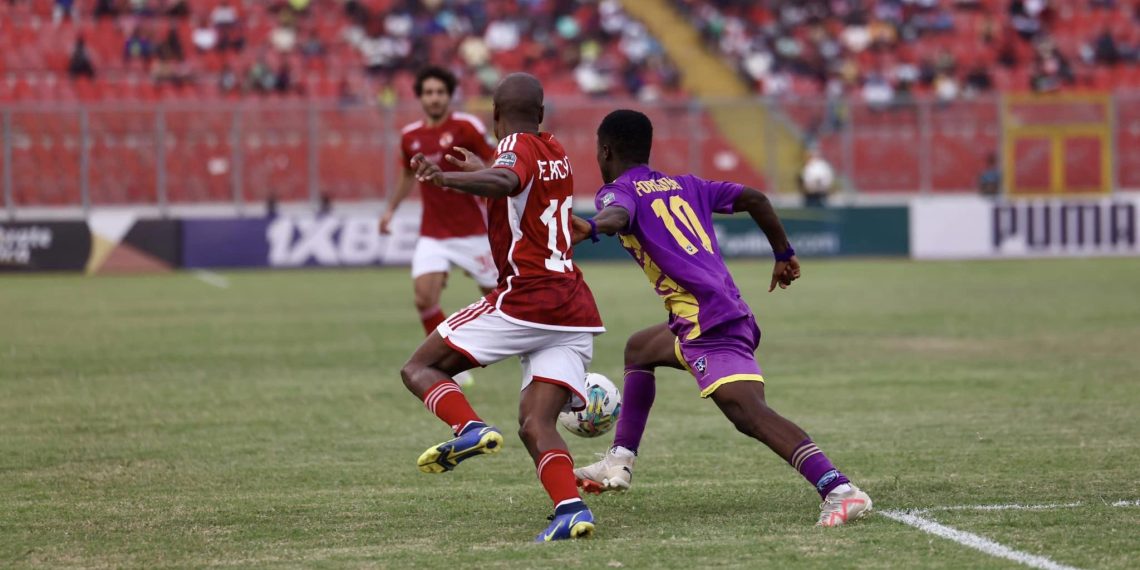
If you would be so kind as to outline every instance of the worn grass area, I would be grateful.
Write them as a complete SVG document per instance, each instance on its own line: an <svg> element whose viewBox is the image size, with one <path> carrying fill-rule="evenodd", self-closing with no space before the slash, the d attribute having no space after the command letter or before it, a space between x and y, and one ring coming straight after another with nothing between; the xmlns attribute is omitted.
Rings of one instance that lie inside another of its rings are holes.
<svg viewBox="0 0 1140 570"><path fill-rule="evenodd" d="M215 288L187 274L131 278L0 277L0 567L124 567L205 566L550 568L555 565L694 568L1011 567L1008 563L878 516L845 529L814 529L818 497L787 465L732 428L682 373L663 373L632 493L589 500L600 521L595 541L531 546L550 509L522 445L510 438L502 455L471 461L452 474L429 476L417 472L413 461L425 447L447 437L447 429L402 388L396 369L421 339L404 270L227 273L229 288ZM873 495L880 510L986 503L1084 502L1083 507L1031 512L934 512L936 520L1071 566L1133 568L1140 554L1140 508L1107 506L1115 500L1140 498L1140 266L1132 259L969 263L808 262L804 279L788 292L765 294L767 263L737 263L733 269L765 328L761 352L771 404L806 428L842 468ZM622 346L628 333L664 318L637 268L625 263L585 267L611 332L598 338L594 369L620 380ZM482 371L469 395L477 410L510 433L517 404L518 364L504 363ZM454 310L475 296L472 282L456 277L445 298ZM569 439L579 462L589 461L608 441Z"/></svg>

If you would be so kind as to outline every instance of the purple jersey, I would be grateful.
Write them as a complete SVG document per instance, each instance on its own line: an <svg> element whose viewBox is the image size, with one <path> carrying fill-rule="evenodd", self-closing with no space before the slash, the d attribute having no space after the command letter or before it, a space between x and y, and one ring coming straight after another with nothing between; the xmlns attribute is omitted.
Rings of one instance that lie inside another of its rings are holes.
<svg viewBox="0 0 1140 570"><path fill-rule="evenodd" d="M595 201L599 210L609 206L618 206L627 210L630 217L629 226L619 232L621 243L642 267L650 282L670 313L669 326L679 340L697 339L701 332L733 319L751 316L751 310L743 300L721 256L712 223L712 213L732 213L734 203L745 187L735 183L708 181L691 175L669 176L643 165L632 168L598 191Z"/></svg>

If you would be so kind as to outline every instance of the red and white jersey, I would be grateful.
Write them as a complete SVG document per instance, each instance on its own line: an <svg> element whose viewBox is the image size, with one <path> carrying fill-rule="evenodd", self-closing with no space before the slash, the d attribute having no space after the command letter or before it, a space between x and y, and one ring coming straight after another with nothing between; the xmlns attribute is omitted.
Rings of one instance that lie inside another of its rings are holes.
<svg viewBox="0 0 1140 570"><path fill-rule="evenodd" d="M427 159L438 164L443 171L455 171L459 168L442 159L447 152L461 159L462 155L452 149L457 146L463 147L478 155L485 161L489 161L493 154L483 123L474 115L453 111L438 125L430 126L423 120L413 122L402 129L401 144L402 168L410 171L410 160L417 153L423 153ZM487 234L483 198L443 188L430 183L420 183L423 210L420 232L422 236L443 239Z"/></svg>
<svg viewBox="0 0 1140 570"><path fill-rule="evenodd" d="M573 175L569 159L563 147L550 133L542 132L537 134L515 133L502 139L497 148L493 168L511 169L519 178L519 187L507 197L488 200L488 228L492 254L499 272L499 286L485 298L508 320L517 324L551 330L605 332L594 298L581 273L572 260L570 216L572 211Z"/></svg>

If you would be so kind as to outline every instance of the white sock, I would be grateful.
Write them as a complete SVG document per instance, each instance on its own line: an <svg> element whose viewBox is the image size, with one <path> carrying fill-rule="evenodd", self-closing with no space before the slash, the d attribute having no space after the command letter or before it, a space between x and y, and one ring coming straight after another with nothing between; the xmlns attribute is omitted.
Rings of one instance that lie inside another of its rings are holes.
<svg viewBox="0 0 1140 570"><path fill-rule="evenodd" d="M636 456L636 453L622 446L613 446L610 451L611 454L619 456Z"/></svg>

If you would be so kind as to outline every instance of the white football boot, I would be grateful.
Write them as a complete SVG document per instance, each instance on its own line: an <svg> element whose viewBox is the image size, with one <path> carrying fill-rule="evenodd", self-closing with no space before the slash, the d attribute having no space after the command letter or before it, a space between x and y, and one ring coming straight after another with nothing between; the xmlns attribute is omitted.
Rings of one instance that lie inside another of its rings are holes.
<svg viewBox="0 0 1140 570"><path fill-rule="evenodd" d="M635 453L621 446L615 446L606 453L601 460L591 465L573 470L577 483L585 492L597 494L607 491L626 491L631 487L632 470L636 457Z"/></svg>
<svg viewBox="0 0 1140 570"><path fill-rule="evenodd" d="M867 494L852 484L845 484L830 492L820 505L821 513L816 526L833 527L843 525L863 518L872 511L872 500Z"/></svg>

